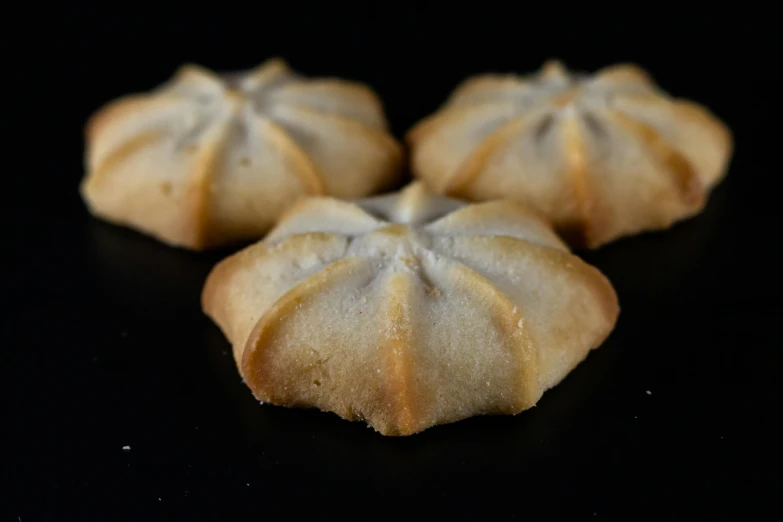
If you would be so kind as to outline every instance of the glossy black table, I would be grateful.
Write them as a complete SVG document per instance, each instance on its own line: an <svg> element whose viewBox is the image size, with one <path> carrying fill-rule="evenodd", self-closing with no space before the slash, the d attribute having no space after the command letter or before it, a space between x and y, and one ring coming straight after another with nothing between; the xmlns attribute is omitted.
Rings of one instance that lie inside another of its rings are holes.
<svg viewBox="0 0 783 522"><path fill-rule="evenodd" d="M321 27L330 7L302 19L302 32L320 41L284 38L284 28L248 32L252 21L233 18L220 46L191 24L194 13L150 20L139 14L78 13L80 26L67 26L71 11L49 14L48 22L73 31L51 44L48 75L32 66L23 71L38 99L50 92L44 78L55 70L62 83L58 92L67 99L43 127L24 105L13 153L29 160L24 170L6 175L4 215L0 388L3 392L0 520L294 520L402 518L533 520L759 520L776 510L774 500L781 490L780 413L782 290L777 244L780 228L779 167L766 161L780 146L761 130L769 117L760 87L764 82L733 39L721 37L738 18L734 10L702 27L693 19L664 19L676 53L667 55L655 41L658 21L637 31L622 24L623 46L594 38L595 31L574 24L572 41L515 34L519 19L484 21L473 43L462 38L475 13L444 21L438 11L419 15L383 11ZM252 65L266 56L263 46L311 72L352 75L373 84L384 98L396 135L437 106L459 78L484 69L529 68L554 55L587 69L622 60L640 60L672 91L701 100L726 118L736 135L737 153L726 181L716 188L704 213L667 231L621 240L583 256L607 274L617 289L622 313L611 337L533 409L514 417L481 417L431 429L409 438L383 438L361 423L349 423L327 413L259 405L239 379L226 339L200 311L200 287L211 266L231 250L201 254L171 249L144 236L90 219L76 192L81 173L81 126L92 109L122 92L152 87L181 62L194 60L224 69ZM108 62L93 52L100 43L115 53Z"/></svg>
<svg viewBox="0 0 783 522"><path fill-rule="evenodd" d="M718 189L704 214L669 231L621 241L584 256L613 280L623 308L616 329L607 341L533 409L514 417L482 417L434 428L408 438L384 438L362 424L342 421L333 414L258 405L239 378L226 339L200 311L199 296L203 279L223 253L199 254L171 249L140 235L90 219L74 196L68 199L71 212L54 224L37 220L34 210L21 215L27 228L48 238L37 250L18 252L15 276L5 283L5 297L14 306L4 345L12 350L12 364L2 379L15 390L7 432L15 455L4 464L6 476L54 509L75 509L82 502L112 507L116 495L129 495L134 509L166 512L184 506L218 506L225 495L283 499L295 509L341 497L346 504L380 493L395 507L395 497L417 491L443 501L443 511L463 514L462 502L477 495L492 503L529 495L550 513L622 513L622 499L654 509L685 498L716 503L740 501L738 495L772 485L777 471L758 465L769 457L763 426L774 418L780 344L767 330L780 312L764 266L742 254L747 243L742 186L735 175Z"/></svg>

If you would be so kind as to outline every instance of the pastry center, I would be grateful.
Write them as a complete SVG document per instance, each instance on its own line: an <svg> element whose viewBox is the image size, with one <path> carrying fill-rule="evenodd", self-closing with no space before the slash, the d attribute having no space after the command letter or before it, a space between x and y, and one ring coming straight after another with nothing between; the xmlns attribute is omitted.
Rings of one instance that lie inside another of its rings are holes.
<svg viewBox="0 0 783 522"><path fill-rule="evenodd" d="M417 257L417 252L427 241L427 233L408 225L395 223L375 230L363 236L355 238L349 248L349 255L365 256L370 257L400 260L409 264L414 262Z"/></svg>

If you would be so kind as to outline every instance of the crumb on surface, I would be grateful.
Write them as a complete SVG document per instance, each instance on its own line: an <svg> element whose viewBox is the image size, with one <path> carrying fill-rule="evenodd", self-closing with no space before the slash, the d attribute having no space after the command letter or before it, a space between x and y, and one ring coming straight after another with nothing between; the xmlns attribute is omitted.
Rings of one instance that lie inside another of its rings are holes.
<svg viewBox="0 0 783 522"><path fill-rule="evenodd" d="M126 445L122 447L123 451L127 452L131 450L131 447L128 445Z"/></svg>
<svg viewBox="0 0 783 522"><path fill-rule="evenodd" d="M649 395L651 395L652 394L650 390L646 390L646 394Z"/></svg>

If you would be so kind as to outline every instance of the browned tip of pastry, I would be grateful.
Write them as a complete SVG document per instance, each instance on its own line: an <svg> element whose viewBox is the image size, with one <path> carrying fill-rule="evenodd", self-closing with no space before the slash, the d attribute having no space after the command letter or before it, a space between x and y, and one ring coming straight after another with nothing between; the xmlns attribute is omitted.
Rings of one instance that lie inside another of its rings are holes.
<svg viewBox="0 0 783 522"><path fill-rule="evenodd" d="M445 195L470 201L470 186L481 174L488 160L494 152L530 125L531 118L522 116L511 120L492 133L480 143L453 174L447 179L443 191Z"/></svg>
<svg viewBox="0 0 783 522"><path fill-rule="evenodd" d="M415 363L411 351L414 341L410 311L406 301L411 296L410 279L400 274L396 274L389 280L387 292L388 299L387 304L388 329L390 333L382 349L389 369L386 386L387 403L393 404L390 421L386 426L380 427L382 434L393 436L404 436L413 434L423 429L420 417L420 399L413 369Z"/></svg>
<svg viewBox="0 0 783 522"><path fill-rule="evenodd" d="M615 327L621 311L619 300L616 290L606 275L597 268L588 264L580 259L585 271L595 274L590 278L599 297L599 302L607 322L611 326L605 329L605 334L595 340L594 345L599 346L605 342Z"/></svg>
<svg viewBox="0 0 783 522"><path fill-rule="evenodd" d="M534 341L526 329L519 326L525 322L524 310L520 310L520 306L503 293L496 284L474 270L463 265L457 265L454 269L474 294L482 299L495 317L495 325L502 334L503 342L507 347L507 352L515 354L517 370L517 378L513 388L509 390L514 399L499 410L504 413L513 414L533 407L541 396L538 385L539 380L538 369L538 356ZM499 240L500 245L518 242L518 240L508 237ZM512 249L519 248L516 244Z"/></svg>
<svg viewBox="0 0 783 522"><path fill-rule="evenodd" d="M234 344L233 338L230 302L227 293L236 264L235 254L219 262L208 275L204 283L200 297L201 310L218 328L226 338L232 340L232 353L235 363L239 363L237 348Z"/></svg>
<svg viewBox="0 0 783 522"><path fill-rule="evenodd" d="M601 69L596 73L596 77L606 80L622 82L634 82L648 84L654 84L654 80L650 74L642 68L636 64L630 63L618 63Z"/></svg>
<svg viewBox="0 0 783 522"><path fill-rule="evenodd" d="M92 142L107 122L115 116L123 106L125 102L126 98L120 98L111 101L95 109L88 117L83 127L83 131L84 139L88 142Z"/></svg>
<svg viewBox="0 0 783 522"><path fill-rule="evenodd" d="M403 137L403 141L407 146L411 147L417 144L425 135L436 120L437 114L425 118L416 123L409 129L405 133Z"/></svg>
<svg viewBox="0 0 783 522"><path fill-rule="evenodd" d="M307 194L312 195L322 195L326 193L324 177L303 148L286 132L285 128L281 125L270 121L267 124L268 138L274 142L280 150L286 151L290 157L292 162L296 165L292 172L306 188Z"/></svg>
<svg viewBox="0 0 783 522"><path fill-rule="evenodd" d="M690 162L681 154L669 156L665 156L664 161L668 168L672 173L676 187L681 196L684 203L688 206L696 208L703 206L706 201L706 192L700 179Z"/></svg>
<svg viewBox="0 0 783 522"><path fill-rule="evenodd" d="M395 138L390 136L389 138L390 142L390 152L392 159L389 169L390 175L386 188L387 189L396 185L401 182L405 173L405 166L410 162L410 153L405 144Z"/></svg>
<svg viewBox="0 0 783 522"><path fill-rule="evenodd" d="M240 371L246 383L258 400L275 402L276 404L294 406L297 401L292 388L289 392L286 381L293 377L274 371L269 359L274 356L272 352L279 337L278 333L287 319L291 317L320 291L328 289L329 285L341 279L332 275L348 270L361 261L357 258L347 258L330 265L317 274L307 279L287 292L260 318L247 339L240 366Z"/></svg>
<svg viewBox="0 0 783 522"><path fill-rule="evenodd" d="M147 106L150 102L150 96L141 93L122 96L108 102L94 110L88 117L83 128L84 137L88 150L91 144L98 139L103 132L113 123L129 116Z"/></svg>
<svg viewBox="0 0 783 522"><path fill-rule="evenodd" d="M98 186L109 173L113 169L118 165L126 161L134 154L150 144L160 140L161 138L160 134L156 132L144 132L127 141L113 150L100 161L93 165L91 174L88 178L92 186Z"/></svg>
<svg viewBox="0 0 783 522"><path fill-rule="evenodd" d="M567 70L565 64L560 59L551 58L546 60L542 66L539 73L542 77L547 78L562 76L566 75Z"/></svg>
<svg viewBox="0 0 783 522"><path fill-rule="evenodd" d="M221 296L220 291L225 285L235 263L236 256L240 254L235 254L222 260L215 265L209 273L204 283L200 297L200 301L203 312L210 318L215 319L215 313L225 307Z"/></svg>
<svg viewBox="0 0 783 522"><path fill-rule="evenodd" d="M720 138L724 148L724 154L725 158L724 163L724 170L728 165L729 161L735 152L736 142L734 134L730 127L721 119L715 114L705 107L701 106L710 116L714 124L715 132L720 135Z"/></svg>
<svg viewBox="0 0 783 522"><path fill-rule="evenodd" d="M651 126L629 117L620 111L614 110L610 112L612 117L624 127L640 141L670 176L676 189L685 205L689 207L698 208L704 204L706 197L706 192L698 174L689 160L663 137Z"/></svg>
<svg viewBox="0 0 783 522"><path fill-rule="evenodd" d="M100 107L89 115L83 126L83 138L88 144L93 141L97 132L97 128L101 125L101 121L105 116L105 107Z"/></svg>
<svg viewBox="0 0 783 522"><path fill-rule="evenodd" d="M683 99L677 99L674 103L675 110L681 115L688 119L697 121L710 130L710 133L720 145L723 157L722 162L723 166L721 176L724 174L730 159L734 153L735 142L733 132L727 124L707 107L691 100Z"/></svg>
<svg viewBox="0 0 783 522"><path fill-rule="evenodd" d="M172 81L176 82L191 79L207 79L215 81L219 81L218 75L209 69L196 63L185 63L177 68L171 78Z"/></svg>
<svg viewBox="0 0 783 522"><path fill-rule="evenodd" d="M288 74L293 73L293 70L286 60L278 56L274 56L265 60L252 69L251 74L261 74L273 76Z"/></svg>
<svg viewBox="0 0 783 522"><path fill-rule="evenodd" d="M601 312L600 316L604 326L600 329L601 335L592 341L593 348L600 346L605 341L615 328L621 310L618 295L609 278L601 270L585 261L581 258L567 252L555 249L546 249L543 253L553 261L556 265L567 269L572 272L580 275L579 281L589 287L596 299L596 303Z"/></svg>
<svg viewBox="0 0 783 522"><path fill-rule="evenodd" d="M560 233L567 242L576 247L581 248L588 244L593 233L593 223L595 200L592 177L589 166L587 147L583 130L574 111L567 111L562 119L562 146L566 180L570 187L575 214L572 219L564 223L559 224ZM573 90L569 89L562 94L568 98L559 103L568 103ZM559 100L555 99L556 107Z"/></svg>
<svg viewBox="0 0 783 522"><path fill-rule="evenodd" d="M291 68L287 61L283 58L279 56L273 56L261 62L260 66L285 70Z"/></svg>
<svg viewBox="0 0 783 522"><path fill-rule="evenodd" d="M378 129L374 129L364 126L370 136L387 152L389 161L387 166L388 180L386 188L393 186L400 180L398 178L402 175L403 166L406 162L407 156L407 151L405 146L393 136L387 132Z"/></svg>

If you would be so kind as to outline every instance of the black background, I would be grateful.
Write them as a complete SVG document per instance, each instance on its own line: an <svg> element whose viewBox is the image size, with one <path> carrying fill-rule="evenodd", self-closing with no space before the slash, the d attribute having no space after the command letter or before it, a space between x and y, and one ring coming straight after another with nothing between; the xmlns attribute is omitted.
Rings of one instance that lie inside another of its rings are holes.
<svg viewBox="0 0 783 522"><path fill-rule="evenodd" d="M767 13L741 4L687 11L683 5L585 6L581 13L564 3L543 14L521 4L480 3L416 9L392 2L353 8L326 2L318 7L294 2L274 7L192 3L178 8L126 4L60 8L29 5L4 20L5 157L2 256L2 444L0 520L195 520L360 518L433 516L452 519L552 520L754 520L775 513L774 495L781 494L780 450L781 282L778 250L780 129L771 126L779 111L769 51L777 36ZM239 379L226 340L199 310L200 285L213 264L229 252L198 254L169 248L138 234L90 219L76 192L82 173L82 127L90 113L113 97L159 85L184 61L222 70L244 69L278 54L305 74L339 76L367 82L382 96L396 136L438 106L458 82L470 74L492 71L531 71L552 56L577 69L591 70L619 61L634 61L647 68L666 91L705 103L734 130L737 151L729 173L703 214L666 232L625 239L584 255L614 281L623 311L611 338L533 409L515 417L474 418L405 438L384 438L359 423L347 423L328 413L259 406Z"/></svg>

